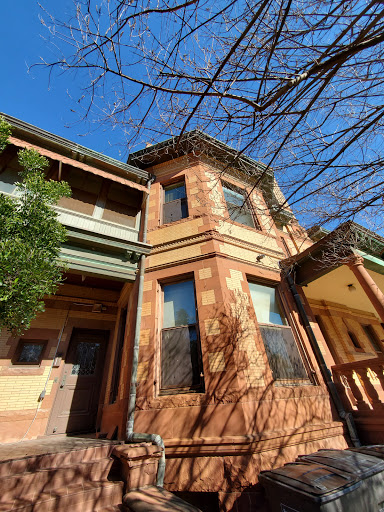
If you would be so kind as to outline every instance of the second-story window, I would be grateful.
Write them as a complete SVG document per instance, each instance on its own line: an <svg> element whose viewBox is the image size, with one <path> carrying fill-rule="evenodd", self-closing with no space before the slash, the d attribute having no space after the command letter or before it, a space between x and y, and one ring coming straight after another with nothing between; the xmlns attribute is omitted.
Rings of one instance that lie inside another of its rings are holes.
<svg viewBox="0 0 384 512"><path fill-rule="evenodd" d="M259 229L261 228L253 216L249 202L246 198L245 191L229 184L224 183L222 185L227 208L230 219L241 224L254 228Z"/></svg>
<svg viewBox="0 0 384 512"><path fill-rule="evenodd" d="M170 223L188 217L188 207L186 193L185 182L181 181L164 187L163 224Z"/></svg>

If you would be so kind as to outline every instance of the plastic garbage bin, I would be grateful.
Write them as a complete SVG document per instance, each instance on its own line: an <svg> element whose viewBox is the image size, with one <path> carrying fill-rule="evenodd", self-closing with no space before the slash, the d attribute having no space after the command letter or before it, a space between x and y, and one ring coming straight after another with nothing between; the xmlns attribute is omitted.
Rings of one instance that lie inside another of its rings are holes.
<svg viewBox="0 0 384 512"><path fill-rule="evenodd" d="M339 471L329 467L313 463L298 461L270 471L264 471L260 473L259 480L266 492L266 496L272 512L372 512L379 509L365 509L355 500L355 495L362 483L353 475Z"/></svg>
<svg viewBox="0 0 384 512"><path fill-rule="evenodd" d="M358 451L346 450L320 450L316 453L299 457L297 460L313 463L317 463L356 477L362 483L355 495L355 498L361 505L360 511L378 511L384 507L384 450L383 453L383 459Z"/></svg>

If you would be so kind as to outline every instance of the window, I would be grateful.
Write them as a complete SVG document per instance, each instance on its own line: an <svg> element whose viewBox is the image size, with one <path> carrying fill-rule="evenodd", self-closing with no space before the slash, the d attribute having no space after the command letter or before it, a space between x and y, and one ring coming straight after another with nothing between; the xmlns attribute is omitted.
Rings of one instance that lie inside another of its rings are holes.
<svg viewBox="0 0 384 512"><path fill-rule="evenodd" d="M186 193L185 182L179 182L165 187L164 188L163 222L165 224L170 223L188 217L188 207Z"/></svg>
<svg viewBox="0 0 384 512"><path fill-rule="evenodd" d="M244 225L254 228L260 229L260 225L255 224L255 220L248 202L244 194L245 191L231 185L227 184L223 184L223 190L228 212L230 219Z"/></svg>
<svg viewBox="0 0 384 512"><path fill-rule="evenodd" d="M371 325L362 325L363 329L371 344L376 352L381 353L382 353L382 346L381 342L378 338L375 331Z"/></svg>
<svg viewBox="0 0 384 512"><path fill-rule="evenodd" d="M254 283L249 283L252 300L269 363L273 376L274 380L309 379L299 353L292 331L287 322L280 303L276 288L272 286L268 286Z"/></svg>
<svg viewBox="0 0 384 512"><path fill-rule="evenodd" d="M47 342L44 340L20 340L19 344L12 362L13 364L40 365L45 347Z"/></svg>
<svg viewBox="0 0 384 512"><path fill-rule="evenodd" d="M348 330L348 335L356 351L364 352L364 351L356 336L353 332Z"/></svg>
<svg viewBox="0 0 384 512"><path fill-rule="evenodd" d="M161 337L161 390L203 390L203 379L201 357L197 323L194 284L192 280L163 285L163 327Z"/></svg>

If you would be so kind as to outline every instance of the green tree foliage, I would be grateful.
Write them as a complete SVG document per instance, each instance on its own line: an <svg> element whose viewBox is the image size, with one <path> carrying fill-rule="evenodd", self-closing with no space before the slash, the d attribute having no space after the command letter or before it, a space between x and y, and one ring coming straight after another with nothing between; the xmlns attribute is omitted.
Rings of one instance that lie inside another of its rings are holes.
<svg viewBox="0 0 384 512"><path fill-rule="evenodd" d="M25 149L18 152L19 163L24 170L20 172L21 180L17 185L18 200L0 193L0 328L6 328L16 335L28 328L32 319L44 309L43 295L55 293L61 281L64 268L59 259L60 246L66 240L66 230L57 219L57 215L52 207L61 197L70 195L70 187L66 182L46 181L44 175L44 170L48 164L47 159L34 150ZM10 132L10 126L0 117L0 150L3 150Z"/></svg>
<svg viewBox="0 0 384 512"><path fill-rule="evenodd" d="M8 139L11 134L11 128L9 124L0 115L0 152L2 152L5 148L8 142Z"/></svg>

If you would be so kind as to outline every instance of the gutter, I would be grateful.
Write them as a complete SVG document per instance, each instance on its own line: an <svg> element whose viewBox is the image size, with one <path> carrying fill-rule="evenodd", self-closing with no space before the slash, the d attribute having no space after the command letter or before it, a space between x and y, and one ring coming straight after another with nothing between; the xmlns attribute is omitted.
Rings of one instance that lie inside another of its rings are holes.
<svg viewBox="0 0 384 512"><path fill-rule="evenodd" d="M137 433L133 431L134 427L134 421L136 400L137 375L139 355L139 347L141 320L145 263L146 255L142 253L140 263L138 297L136 319L131 376L126 428L126 442L151 442L155 445L161 448L162 453L158 465L157 478L156 485L163 488L165 469L165 449L163 440L160 435L147 433ZM147 235L148 209L149 195L151 184L154 178L151 178L148 182L148 193L146 203L143 231L143 243L146 243Z"/></svg>
<svg viewBox="0 0 384 512"><path fill-rule="evenodd" d="M345 422L352 442L355 447L360 447L361 445L355 425L352 413L345 410L336 387L332 379L331 373L326 364L311 326L306 312L303 305L302 300L298 292L293 279L290 273L286 273L286 278L292 293L302 321L305 327L312 349L314 353L322 375L341 420Z"/></svg>

